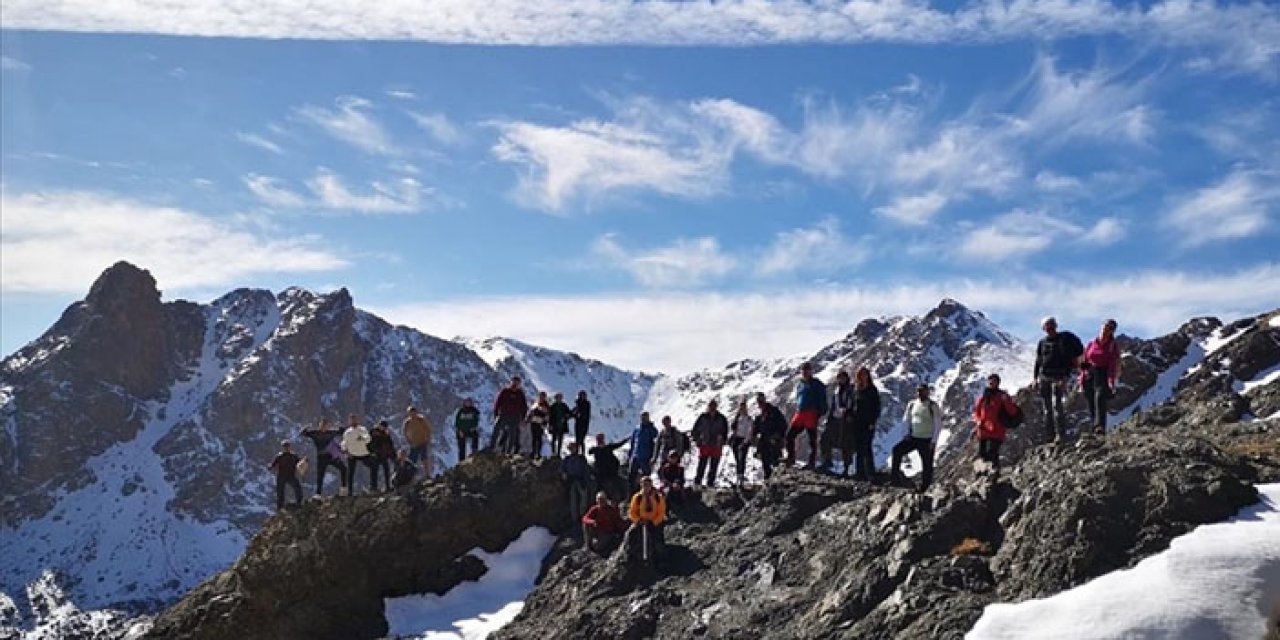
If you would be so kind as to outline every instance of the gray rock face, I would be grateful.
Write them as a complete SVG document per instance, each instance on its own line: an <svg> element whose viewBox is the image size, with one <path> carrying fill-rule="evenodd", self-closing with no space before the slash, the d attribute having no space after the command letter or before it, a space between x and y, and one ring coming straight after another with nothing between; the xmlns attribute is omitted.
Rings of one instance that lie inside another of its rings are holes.
<svg viewBox="0 0 1280 640"><path fill-rule="evenodd" d="M291 638L377 639L388 633L382 598L419 593L443 593L464 580L476 580L486 571L483 563L467 552L475 547L498 552L532 525L560 531L567 526L556 462L547 460L537 463L521 458L481 454L448 471L439 480L418 482L403 493L310 501L269 521L251 542L243 557L230 568L205 582L156 619L147 637L170 640L186 638L241 640Z"/></svg>

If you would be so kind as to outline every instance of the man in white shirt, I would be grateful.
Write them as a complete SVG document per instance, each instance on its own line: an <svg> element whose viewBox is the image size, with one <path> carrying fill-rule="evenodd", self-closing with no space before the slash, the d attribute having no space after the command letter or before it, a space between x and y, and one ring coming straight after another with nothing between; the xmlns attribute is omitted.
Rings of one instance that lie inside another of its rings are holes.
<svg viewBox="0 0 1280 640"><path fill-rule="evenodd" d="M941 428L942 411L939 405L929 397L929 386L922 384L917 387L917 397L907 404L903 417L903 421L907 427L906 437L892 449L892 475L898 478L902 460L913 451L919 453L923 467L921 483L917 490L922 493L927 490L932 481L935 444Z"/></svg>
<svg viewBox="0 0 1280 640"><path fill-rule="evenodd" d="M354 495L354 480L357 468L361 466L369 468L371 487L375 482L373 459L367 445L371 438L367 429L360 423L358 417L352 413L349 417L349 425L342 435L342 445L348 456L348 463L346 485L348 495Z"/></svg>

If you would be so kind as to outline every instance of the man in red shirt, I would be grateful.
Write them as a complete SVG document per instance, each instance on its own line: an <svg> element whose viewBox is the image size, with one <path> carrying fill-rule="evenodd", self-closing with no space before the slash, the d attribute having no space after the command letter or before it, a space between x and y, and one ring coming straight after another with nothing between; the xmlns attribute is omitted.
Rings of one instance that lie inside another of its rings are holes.
<svg viewBox="0 0 1280 640"><path fill-rule="evenodd" d="M596 501L581 518L582 522L584 541L584 547L590 548L601 553L607 553L615 547L627 527L618 510L609 500L607 494L602 491L597 493Z"/></svg>
<svg viewBox="0 0 1280 640"><path fill-rule="evenodd" d="M489 444L489 449L497 448L501 453L518 453L520 448L520 438L519 427L528 412L528 400L521 387L522 379L515 375L507 387L503 388L496 397L493 408L496 423Z"/></svg>

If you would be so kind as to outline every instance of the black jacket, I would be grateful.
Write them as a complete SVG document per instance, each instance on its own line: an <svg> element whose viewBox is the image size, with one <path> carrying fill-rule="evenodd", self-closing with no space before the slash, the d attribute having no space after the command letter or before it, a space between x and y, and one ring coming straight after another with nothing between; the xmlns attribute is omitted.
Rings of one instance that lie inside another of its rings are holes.
<svg viewBox="0 0 1280 640"><path fill-rule="evenodd" d="M864 389L855 389L854 393L853 420L855 424L862 426L874 425L878 421L881 411L881 399L877 388L872 384Z"/></svg>

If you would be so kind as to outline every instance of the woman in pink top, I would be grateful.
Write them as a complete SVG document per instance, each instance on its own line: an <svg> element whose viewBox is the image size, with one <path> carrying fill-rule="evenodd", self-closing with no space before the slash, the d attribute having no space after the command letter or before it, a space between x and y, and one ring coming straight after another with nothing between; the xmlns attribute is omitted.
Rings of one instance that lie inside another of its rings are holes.
<svg viewBox="0 0 1280 640"><path fill-rule="evenodd" d="M1120 355L1119 348L1114 336L1117 325L1115 319L1108 319L1102 326L1098 337L1089 342L1081 360L1080 384L1088 403L1091 419L1095 433L1100 435L1105 433L1108 400L1114 395L1114 389L1119 370Z"/></svg>

